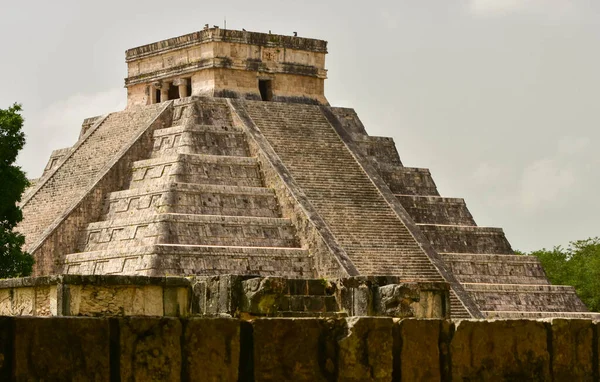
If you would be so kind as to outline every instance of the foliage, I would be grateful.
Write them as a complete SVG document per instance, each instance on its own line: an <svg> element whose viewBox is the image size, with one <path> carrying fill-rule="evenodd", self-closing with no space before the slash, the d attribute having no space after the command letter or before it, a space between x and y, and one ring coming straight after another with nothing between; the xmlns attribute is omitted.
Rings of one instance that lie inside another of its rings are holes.
<svg viewBox="0 0 600 382"><path fill-rule="evenodd" d="M592 311L600 312L600 238L597 237L571 242L567 248L559 246L555 247L551 250L543 249L529 253L539 258L550 281L554 284L570 285L575 287L579 296L588 307Z"/></svg>
<svg viewBox="0 0 600 382"><path fill-rule="evenodd" d="M22 220L22 212L17 203L21 200L21 196L24 190L29 184L24 172L18 166L14 165L19 151L23 148L25 141L25 134L21 131L23 124L23 119L20 114L21 108L20 104L15 104L5 110L0 108L0 278L19 277L30 275L34 261L31 255L22 251L24 236L14 231L14 227Z"/></svg>

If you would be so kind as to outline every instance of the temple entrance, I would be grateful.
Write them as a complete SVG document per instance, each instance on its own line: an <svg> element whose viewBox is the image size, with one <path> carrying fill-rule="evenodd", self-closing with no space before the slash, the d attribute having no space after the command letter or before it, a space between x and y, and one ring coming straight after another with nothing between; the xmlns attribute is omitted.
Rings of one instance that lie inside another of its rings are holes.
<svg viewBox="0 0 600 382"><path fill-rule="evenodd" d="M272 81L270 80L259 80L259 90L261 95L261 99L264 101L272 101Z"/></svg>
<svg viewBox="0 0 600 382"><path fill-rule="evenodd" d="M177 86L173 86L172 83L168 91L168 99L171 100L178 99L179 97L179 90Z"/></svg>

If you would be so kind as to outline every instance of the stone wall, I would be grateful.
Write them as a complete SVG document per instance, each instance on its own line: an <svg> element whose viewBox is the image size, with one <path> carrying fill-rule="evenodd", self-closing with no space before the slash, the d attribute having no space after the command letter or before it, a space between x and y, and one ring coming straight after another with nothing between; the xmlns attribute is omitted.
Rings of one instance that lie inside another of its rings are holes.
<svg viewBox="0 0 600 382"><path fill-rule="evenodd" d="M448 285L444 283L429 283L403 282L396 277L387 276L373 277L358 277L339 279L305 279L240 275L199 276L195 277L157 277L104 275L100 276L62 275L53 276L0 280L0 315L11 316L77 316L100 317L127 316L170 316L177 317L200 316L223 316L250 319L256 317L318 317L383 316L399 318L449 318Z"/></svg>
<svg viewBox="0 0 600 382"><path fill-rule="evenodd" d="M105 318L19 318L1 317L0 322L0 353L4 362L0 363L0 380L151 380L174 381L219 380L236 381L478 381L593 381L599 378L599 324L591 321L557 319L546 321L509 320L503 321L461 321L457 323L441 320L394 320L389 318L357 317L342 319L298 319L290 318L260 319L249 322L225 318L194 318L188 319L149 317Z"/></svg>

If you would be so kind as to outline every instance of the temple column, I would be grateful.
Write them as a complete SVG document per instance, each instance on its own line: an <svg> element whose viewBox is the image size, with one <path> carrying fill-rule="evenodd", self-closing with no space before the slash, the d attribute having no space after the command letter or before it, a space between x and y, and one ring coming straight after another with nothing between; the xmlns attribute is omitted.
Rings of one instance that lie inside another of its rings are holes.
<svg viewBox="0 0 600 382"><path fill-rule="evenodd" d="M173 81L173 86L178 86L179 98L184 98L188 96L187 91L188 80L186 79L177 79Z"/></svg>
<svg viewBox="0 0 600 382"><path fill-rule="evenodd" d="M149 88L149 92L150 104L155 104L156 102L156 94L155 90L153 86L150 86Z"/></svg>
<svg viewBox="0 0 600 382"><path fill-rule="evenodd" d="M169 98L169 92L170 84L165 82L163 82L160 89L161 91L161 102L164 102L168 100Z"/></svg>
<svg viewBox="0 0 600 382"><path fill-rule="evenodd" d="M160 82L153 82L149 87L150 104L154 104L158 103L157 94L157 89L160 89L161 85Z"/></svg>

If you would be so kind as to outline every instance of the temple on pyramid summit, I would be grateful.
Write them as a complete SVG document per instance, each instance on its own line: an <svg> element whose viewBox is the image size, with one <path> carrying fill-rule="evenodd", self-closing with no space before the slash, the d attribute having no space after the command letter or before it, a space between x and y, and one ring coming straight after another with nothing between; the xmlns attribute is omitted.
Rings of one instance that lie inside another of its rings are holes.
<svg viewBox="0 0 600 382"><path fill-rule="evenodd" d="M325 96L327 42L322 40L206 27L201 31L126 50L127 109L84 120L77 143L53 152L41 177L27 191L21 203L25 218L17 229L26 236L26 249L35 256L34 277L0 281L0 313L7 315L154 315L173 316L202 315L322 317L371 315L400 317L477 318L599 317L588 311L571 286L551 285L536 257L515 255L501 228L477 226L463 199L440 196L429 170L403 166L392 138L370 136L353 109L330 106Z"/></svg>

